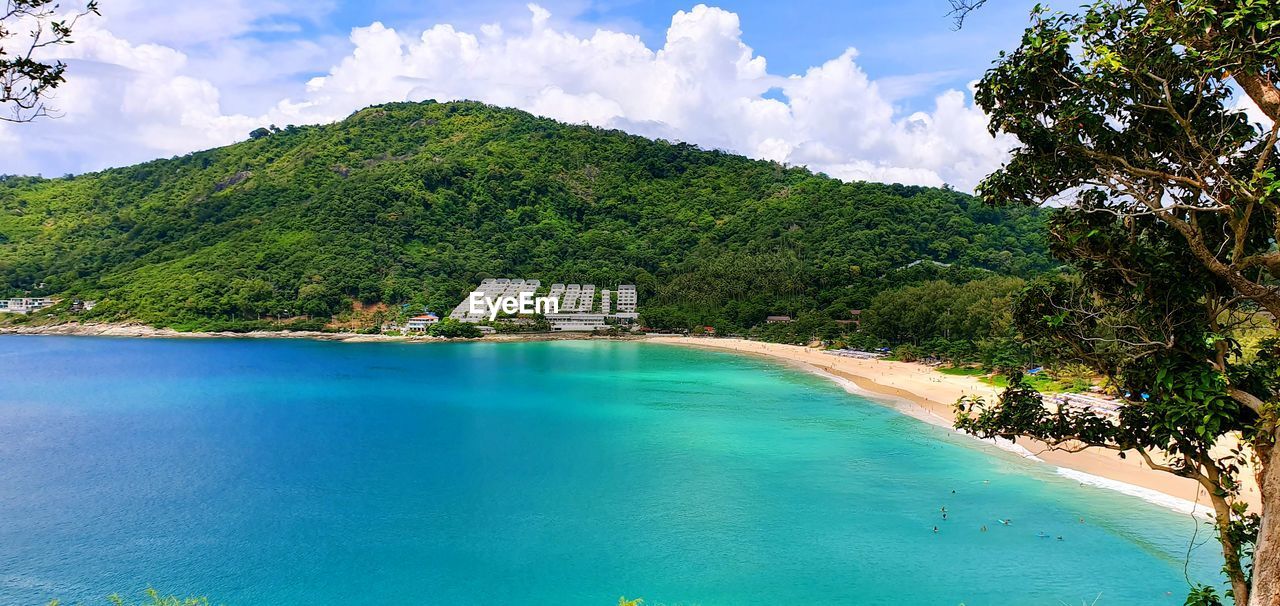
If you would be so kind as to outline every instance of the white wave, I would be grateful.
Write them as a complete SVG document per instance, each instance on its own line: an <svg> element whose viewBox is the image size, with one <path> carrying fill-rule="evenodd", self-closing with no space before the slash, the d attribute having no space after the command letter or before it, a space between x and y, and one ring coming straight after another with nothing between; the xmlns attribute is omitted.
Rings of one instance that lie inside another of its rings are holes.
<svg viewBox="0 0 1280 606"><path fill-rule="evenodd" d="M1183 513L1212 517L1213 513L1211 508L1206 505L1168 495L1158 491L1122 482L1067 468L1057 467L1055 472L1060 475L1074 480L1083 484L1111 490L1142 499L1151 503Z"/></svg>
<svg viewBox="0 0 1280 606"><path fill-rule="evenodd" d="M1150 489L1064 467L1055 467L1056 473L1086 485L1118 492L1181 513L1212 517L1212 509L1206 505L1175 497ZM874 392L863 388L852 381L804 363L806 370L830 380L843 387L847 392L875 401L887 403L891 407L927 422L949 427L946 422L935 414L907 399ZM1010 440L999 438L982 439L958 430L953 430L959 434L980 441L1032 461L1044 463L1042 459L1026 448Z"/></svg>
<svg viewBox="0 0 1280 606"><path fill-rule="evenodd" d="M999 437L995 437L988 439L981 439L959 430L955 430L955 433L976 439L991 444L1000 449L1017 455L1030 460L1043 463L1043 459L1037 456L1028 449L1011 440Z"/></svg>

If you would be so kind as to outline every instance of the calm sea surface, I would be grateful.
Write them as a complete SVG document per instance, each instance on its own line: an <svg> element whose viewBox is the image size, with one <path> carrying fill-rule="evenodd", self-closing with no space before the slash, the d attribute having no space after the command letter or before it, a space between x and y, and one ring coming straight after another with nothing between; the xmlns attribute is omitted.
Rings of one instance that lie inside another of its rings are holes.
<svg viewBox="0 0 1280 606"><path fill-rule="evenodd" d="M1052 471L848 394L821 378L751 358L651 344L596 342L428 344L350 344L287 340L145 340L0 336L0 605L102 603L112 591L135 596L150 585L167 593L202 595L227 606L347 604L616 604L621 595L655 604L1123 604L1182 604L1189 578L1214 582L1220 564L1208 528L1184 515L1059 477Z"/></svg>

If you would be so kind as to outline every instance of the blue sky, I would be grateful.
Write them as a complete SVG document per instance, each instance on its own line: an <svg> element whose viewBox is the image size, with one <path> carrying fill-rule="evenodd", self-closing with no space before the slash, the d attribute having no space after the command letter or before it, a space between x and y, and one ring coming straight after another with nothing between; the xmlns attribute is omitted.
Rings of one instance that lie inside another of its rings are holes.
<svg viewBox="0 0 1280 606"><path fill-rule="evenodd" d="M842 53L848 46L859 49L859 63L872 78L897 78L917 92L906 100L909 105L947 88L961 88L981 75L1000 50L1016 47L1033 2L995 2L972 14L962 30L954 30L948 0L922 0L826 2L813 0L793 0L789 2L739 0L707 3L736 13L740 17L744 41L768 60L772 72L797 73ZM442 22L468 27L494 22L512 22L525 19L527 1L479 0L470 2L381 0L337 2L324 20L297 22L304 30L287 36L308 39L344 35L352 29L378 20L391 27L419 28ZM697 2L621 0L593 2L571 1L540 1L559 22L569 22L578 31L600 26L638 34L651 49L661 46L675 11L690 9Z"/></svg>
<svg viewBox="0 0 1280 606"><path fill-rule="evenodd" d="M101 0L102 18L81 23L75 44L50 55L71 65L68 83L52 102L63 118L18 127L0 124L0 172L55 174L84 172L233 143L258 125L331 122L370 104L394 101L473 99L519 108L572 123L589 123L812 168L840 178L968 187L1001 162L1013 142L987 134L985 116L973 104L968 85L980 77L1000 50L1015 47L1032 3L996 2L973 15L961 31L953 31L947 0L903 0L898 2L728 1L699 5L691 2L608 0L477 0L463 3L438 0L206 0L193 4L162 0Z"/></svg>
<svg viewBox="0 0 1280 606"><path fill-rule="evenodd" d="M708 2L739 15L745 41L782 71L799 72L852 46L861 49L864 66L876 76L923 73L946 70L965 70L969 79L977 76L1001 48L1012 48L1017 42L1033 2L996 2L974 13L964 29L955 31L946 15L950 8L947 0L919 0L831 2L804 0L786 2L740 1ZM444 22L468 25L524 18L526 2L495 0L463 3L375 0L371 2L343 2L336 7L328 26L340 33L378 19L391 26ZM696 2L665 1L621 1L605 2L541 2L556 17L604 27L618 27L640 35L651 48L660 45L675 11L690 9Z"/></svg>

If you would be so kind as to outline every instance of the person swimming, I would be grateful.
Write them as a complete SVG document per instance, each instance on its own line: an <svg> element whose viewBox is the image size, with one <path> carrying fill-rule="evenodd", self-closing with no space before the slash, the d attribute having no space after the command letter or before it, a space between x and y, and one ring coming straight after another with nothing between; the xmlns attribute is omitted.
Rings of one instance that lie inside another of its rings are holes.
<svg viewBox="0 0 1280 606"><path fill-rule="evenodd" d="M1011 519L1003 519L999 520L1002 525L1009 526L1011 523Z"/></svg>
<svg viewBox="0 0 1280 606"><path fill-rule="evenodd" d="M1040 538L1044 539L1046 538L1050 538L1050 535L1042 531L1040 532L1036 535Z"/></svg>
<svg viewBox="0 0 1280 606"><path fill-rule="evenodd" d="M935 525L933 528L933 532L936 533L940 532L939 531L939 528Z"/></svg>
<svg viewBox="0 0 1280 606"><path fill-rule="evenodd" d="M984 532L984 533L988 531L988 527L986 525L982 525L980 529L980 532Z"/></svg>
<svg viewBox="0 0 1280 606"><path fill-rule="evenodd" d="M948 519L948 517L946 513L943 513L942 516L942 518L944 521Z"/></svg>

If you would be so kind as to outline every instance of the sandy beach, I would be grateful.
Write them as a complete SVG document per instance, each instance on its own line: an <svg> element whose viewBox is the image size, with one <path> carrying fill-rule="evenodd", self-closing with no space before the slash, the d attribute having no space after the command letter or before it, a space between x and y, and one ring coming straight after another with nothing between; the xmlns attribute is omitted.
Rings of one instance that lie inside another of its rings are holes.
<svg viewBox="0 0 1280 606"><path fill-rule="evenodd" d="M650 338L648 342L723 350L758 355L794 364L851 382L864 392L910 415L940 426L951 427L954 419L952 405L963 396L997 397L998 389L973 377L942 374L927 365L892 361L838 357L814 348L735 339L683 337ZM1113 451L1093 447L1078 453L1053 450L1039 441L1022 438L1016 444L1045 463L1058 467L1063 474L1081 481L1127 492L1187 512L1198 502L1201 512L1208 509L1207 493L1195 481L1151 469L1135 455L1122 459ZM1245 483L1244 496L1252 508L1260 507L1259 494L1249 476ZM1160 498L1151 491L1168 498Z"/></svg>

